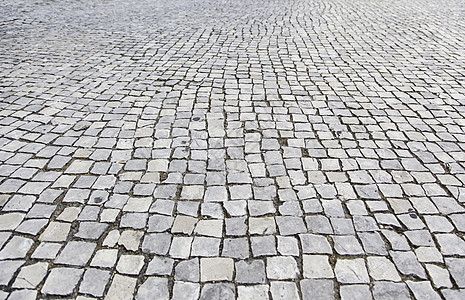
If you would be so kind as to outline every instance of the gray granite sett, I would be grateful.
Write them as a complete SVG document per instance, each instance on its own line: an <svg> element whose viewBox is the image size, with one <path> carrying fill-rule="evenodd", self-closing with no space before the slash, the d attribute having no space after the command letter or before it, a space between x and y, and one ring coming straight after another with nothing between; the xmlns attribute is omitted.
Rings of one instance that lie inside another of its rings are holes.
<svg viewBox="0 0 465 300"><path fill-rule="evenodd" d="M268 300L269 298L269 289L268 285L253 285L251 286L238 286L238 296L237 294L238 299L250 299L248 300L257 299L261 299Z"/></svg>
<svg viewBox="0 0 465 300"><path fill-rule="evenodd" d="M298 244L298 240L294 237L290 237L278 236L277 239L278 246L277 247L278 252L282 255L298 256L300 252Z"/></svg>
<svg viewBox="0 0 465 300"><path fill-rule="evenodd" d="M144 256L142 255L121 255L116 266L116 269L120 274L137 275L140 273L144 265Z"/></svg>
<svg viewBox="0 0 465 300"><path fill-rule="evenodd" d="M106 293L104 299L112 299L119 300L128 299L132 299L134 295L133 295L135 287L136 287L137 279L132 277L120 275L121 274L116 274L113 278L112 282L109 289Z"/></svg>
<svg viewBox="0 0 465 300"><path fill-rule="evenodd" d="M465 267L465 259L461 258L445 258L446 265L452 277L460 288L464 288L465 286L465 275L464 277L465 271L464 273Z"/></svg>
<svg viewBox="0 0 465 300"><path fill-rule="evenodd" d="M80 269L68 268L53 268L49 274L41 290L42 293L46 295L50 295L67 296L72 294L85 270Z"/></svg>
<svg viewBox="0 0 465 300"><path fill-rule="evenodd" d="M226 218L225 221L225 227L226 235L235 236L245 236L247 231L247 227L246 223L247 219L246 217L237 217L233 218Z"/></svg>
<svg viewBox="0 0 465 300"><path fill-rule="evenodd" d="M340 287L340 292L341 298L342 300L346 300L358 298L365 299L373 299L370 289L369 285L344 285Z"/></svg>
<svg viewBox="0 0 465 300"><path fill-rule="evenodd" d="M54 259L57 255L59 251L62 247L63 245L59 243L57 243L41 242L34 251L31 256L31 258L36 259Z"/></svg>
<svg viewBox="0 0 465 300"><path fill-rule="evenodd" d="M18 232L31 235L36 235L48 224L49 220L47 219L30 219L22 222L21 225L16 228L15 231Z"/></svg>
<svg viewBox="0 0 465 300"><path fill-rule="evenodd" d="M168 252L171 243L171 239L172 239L171 235L166 233L156 233L152 234L149 234L145 236L142 244L142 252L146 253L162 255L166 255Z"/></svg>
<svg viewBox="0 0 465 300"><path fill-rule="evenodd" d="M444 255L456 255L465 256L465 243L464 239L454 234L435 234L436 239L438 244L439 244L441 253Z"/></svg>
<svg viewBox="0 0 465 300"><path fill-rule="evenodd" d="M426 279L426 274L424 269L413 252L409 251L408 252L398 251L390 251L390 254L398 270L403 274L407 276L416 276L423 279Z"/></svg>
<svg viewBox="0 0 465 300"><path fill-rule="evenodd" d="M271 235L266 235L268 236L258 236L252 237L250 238L251 246L252 253L254 257L275 255L277 254L276 245L276 237Z"/></svg>
<svg viewBox="0 0 465 300"><path fill-rule="evenodd" d="M303 220L301 217L283 216L278 216L275 218L278 226L279 231L281 235L294 235L307 232L307 229Z"/></svg>
<svg viewBox="0 0 465 300"><path fill-rule="evenodd" d="M238 238L224 239L223 244L222 256L225 257L229 257L239 259L244 259L249 257L249 245L248 240L245 236L244 238Z"/></svg>
<svg viewBox="0 0 465 300"><path fill-rule="evenodd" d="M441 299L441 298L437 292L433 290L433 289L430 282L426 281L417 282L411 281L406 281L407 285L417 299Z"/></svg>
<svg viewBox="0 0 465 300"><path fill-rule="evenodd" d="M384 255L388 254L385 243L378 232L362 232L357 234L359 238L362 243L364 250L367 254Z"/></svg>
<svg viewBox="0 0 465 300"><path fill-rule="evenodd" d="M0 252L0 260L12 259L25 258L29 250L30 250L34 243L33 239L26 238L19 236L13 236Z"/></svg>
<svg viewBox="0 0 465 300"><path fill-rule="evenodd" d="M277 256L273 257L268 257L266 262L266 266L267 278L272 279L292 279L296 278L300 275L300 271L294 258L287 256Z"/></svg>
<svg viewBox="0 0 465 300"><path fill-rule="evenodd" d="M148 265L145 274L148 275L171 275L171 274L173 270L174 261L173 259L159 256L154 256Z"/></svg>
<svg viewBox="0 0 465 300"><path fill-rule="evenodd" d="M196 283L186 282L180 281L176 281L174 282L172 299L175 300L185 300L183 299L195 300L199 298L200 290L200 285Z"/></svg>
<svg viewBox="0 0 465 300"><path fill-rule="evenodd" d="M193 241L192 246L191 255L194 256L204 256L211 257L218 256L219 254L221 239L212 237L202 237L196 236Z"/></svg>
<svg viewBox="0 0 465 300"><path fill-rule="evenodd" d="M75 238L76 237L84 239L95 240L99 239L106 230L108 227L108 225L96 222L80 222L79 227L79 231L75 234Z"/></svg>
<svg viewBox="0 0 465 300"><path fill-rule="evenodd" d="M312 253L319 254L332 254L333 252L332 248L328 241L328 240L325 236L312 234L301 234L299 236L303 253L314 254Z"/></svg>
<svg viewBox="0 0 465 300"><path fill-rule="evenodd" d="M25 216L25 214L21 213L17 213L11 212L13 213L8 213L0 215L0 230L13 230L18 227L21 223Z"/></svg>
<svg viewBox="0 0 465 300"><path fill-rule="evenodd" d="M55 260L55 264L60 264L80 266L85 266L90 259L96 247L96 243L88 242L74 241L70 241L72 242L67 243L61 252Z"/></svg>
<svg viewBox="0 0 465 300"><path fill-rule="evenodd" d="M332 234L333 230L329 221L327 217L320 215L311 215L313 216L309 216L305 217L305 221L307 225L308 231L309 232L313 233L326 234Z"/></svg>
<svg viewBox="0 0 465 300"><path fill-rule="evenodd" d="M335 299L334 290L334 284L332 280L322 279L305 279L300 282L301 291L303 300L311 300L315 299L322 300L328 300Z"/></svg>
<svg viewBox="0 0 465 300"><path fill-rule="evenodd" d="M298 291L296 284L294 282L280 281L272 281L270 285L270 291L273 299L297 299L299 298Z"/></svg>
<svg viewBox="0 0 465 300"><path fill-rule="evenodd" d="M118 256L118 250L116 249L101 249L97 251L96 252L90 264L91 266L103 268L111 268L115 266Z"/></svg>
<svg viewBox="0 0 465 300"><path fill-rule="evenodd" d="M397 283L382 281L375 281L373 287L373 295L374 299L378 300L378 299L382 300L395 299L411 299L409 292L405 283Z"/></svg>
<svg viewBox="0 0 465 300"><path fill-rule="evenodd" d="M11 279L12 281L13 276L16 272L25 262L24 260L6 260L4 261L0 261L0 286L7 286L10 281Z"/></svg>
<svg viewBox="0 0 465 300"><path fill-rule="evenodd" d="M87 269L84 274L83 279L81 283L78 291L85 294L89 294L95 297L102 297L104 293L105 288L109 281L111 275L110 271L106 271L92 268L93 269Z"/></svg>
<svg viewBox="0 0 465 300"><path fill-rule="evenodd" d="M360 244L356 238L355 236L332 236L332 239L334 243L334 248L336 252L340 255L360 255L364 254L364 252Z"/></svg>
<svg viewBox="0 0 465 300"><path fill-rule="evenodd" d="M345 283L349 284L362 283L368 283L370 282L367 269L364 260L361 258L356 258L352 259L338 259L334 270L336 277L339 282L343 284Z"/></svg>
<svg viewBox="0 0 465 300"><path fill-rule="evenodd" d="M120 222L120 227L122 228L144 229L146 226L148 215L147 213L126 213L122 215Z"/></svg>
<svg viewBox="0 0 465 300"><path fill-rule="evenodd" d="M94 206L84 206L82 210L80 211L79 215L76 219L76 220L81 221L95 221L99 218L98 217L100 211L100 207Z"/></svg>
<svg viewBox="0 0 465 300"><path fill-rule="evenodd" d="M15 196L11 197L9 201L3 206L2 211L17 211L28 212L34 203L36 199L36 197L31 195L13 195Z"/></svg>
<svg viewBox="0 0 465 300"><path fill-rule="evenodd" d="M56 205L40 204L34 204L30 210L28 212L26 216L28 218L50 218L50 217L56 209L57 207Z"/></svg>
<svg viewBox="0 0 465 300"><path fill-rule="evenodd" d="M148 224L148 232L162 232L167 231L172 228L173 222L174 222L174 218L169 216L159 215L153 215L149 217Z"/></svg>
<svg viewBox="0 0 465 300"><path fill-rule="evenodd" d="M224 217L223 208L221 204L217 203L202 203L201 206L201 215L207 217L209 217L217 219L224 219Z"/></svg>
<svg viewBox="0 0 465 300"><path fill-rule="evenodd" d="M145 281L139 288L136 295L136 299L144 300L145 299L169 299L168 279L164 278L150 277L145 280Z"/></svg>
<svg viewBox="0 0 465 300"><path fill-rule="evenodd" d="M159 199L154 202L151 204L149 212L152 213L157 213L167 215L172 215L174 208L175 202L170 200L165 200Z"/></svg>
<svg viewBox="0 0 465 300"><path fill-rule="evenodd" d="M200 263L198 258L188 260L184 260L178 263L175 268L174 275L175 280L191 282L199 282L200 278Z"/></svg>

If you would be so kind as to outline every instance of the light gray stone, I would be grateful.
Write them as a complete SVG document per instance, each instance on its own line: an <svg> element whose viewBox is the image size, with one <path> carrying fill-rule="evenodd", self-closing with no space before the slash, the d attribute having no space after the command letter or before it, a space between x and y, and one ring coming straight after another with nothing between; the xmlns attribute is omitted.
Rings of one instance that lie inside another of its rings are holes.
<svg viewBox="0 0 465 300"><path fill-rule="evenodd" d="M136 297L137 300L141 300L158 299L162 300L165 299L169 299L168 280L167 278L148 277L145 281L139 288Z"/></svg>
<svg viewBox="0 0 465 300"><path fill-rule="evenodd" d="M41 290L42 293L48 295L52 295L67 296L72 294L82 276L84 270L80 269L68 268L53 268L49 274Z"/></svg>
<svg viewBox="0 0 465 300"><path fill-rule="evenodd" d="M83 279L80 285L79 290L80 293L89 294L96 297L102 297L104 293L106 287L109 282L110 276L111 275L110 271L106 271L97 269L87 269L84 274Z"/></svg>

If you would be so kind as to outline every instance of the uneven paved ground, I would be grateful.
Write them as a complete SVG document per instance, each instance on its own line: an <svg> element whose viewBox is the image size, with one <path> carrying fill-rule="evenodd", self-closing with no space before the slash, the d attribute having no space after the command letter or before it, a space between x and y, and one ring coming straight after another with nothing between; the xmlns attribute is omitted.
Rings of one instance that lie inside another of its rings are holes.
<svg viewBox="0 0 465 300"><path fill-rule="evenodd" d="M293 0L39 1L0 0L0 299L72 298L141 299L325 299L329 298L358 299L465 299L465 87L465 5L464 1L388 0Z"/></svg>

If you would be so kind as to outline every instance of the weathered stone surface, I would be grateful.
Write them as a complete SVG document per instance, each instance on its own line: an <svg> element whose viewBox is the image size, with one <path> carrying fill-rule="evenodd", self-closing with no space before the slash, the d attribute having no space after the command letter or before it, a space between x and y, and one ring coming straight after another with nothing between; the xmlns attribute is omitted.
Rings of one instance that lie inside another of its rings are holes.
<svg viewBox="0 0 465 300"><path fill-rule="evenodd" d="M85 266L90 259L96 247L96 243L87 242L83 242L73 241L68 243L55 260L55 263L60 264L80 266Z"/></svg>
<svg viewBox="0 0 465 300"><path fill-rule="evenodd" d="M266 266L267 277L271 279L290 279L297 278L300 274L296 261L293 257L275 256L277 257L271 257L267 258L267 268Z"/></svg>
<svg viewBox="0 0 465 300"><path fill-rule="evenodd" d="M25 263L25 261L18 260L14 261L7 260L9 261L0 261L0 285L6 286L13 277L14 273Z"/></svg>
<svg viewBox="0 0 465 300"><path fill-rule="evenodd" d="M132 277L116 274L113 278L111 285L104 299L113 299L117 300L132 299L133 297L134 291L136 284L136 279Z"/></svg>
<svg viewBox="0 0 465 300"><path fill-rule="evenodd" d="M140 286L136 295L136 299L141 300L158 299L162 300L163 299L169 299L168 280L165 278L150 277Z"/></svg>
<svg viewBox="0 0 465 300"><path fill-rule="evenodd" d="M48 295L52 295L67 296L72 294L82 275L84 270L80 269L68 268L53 268L50 272L41 290L42 293Z"/></svg>
<svg viewBox="0 0 465 300"><path fill-rule="evenodd" d="M58 222L51 222L46 228L39 238L39 240L44 241L61 242L66 240L71 227L70 224L66 223Z"/></svg>
<svg viewBox="0 0 465 300"><path fill-rule="evenodd" d="M229 258L201 258L200 263L201 281L216 281L227 280L231 281L233 279L234 263L233 259Z"/></svg>
<svg viewBox="0 0 465 300"><path fill-rule="evenodd" d="M266 276L265 271L265 265L264 261L260 260L255 260L251 261L242 261L236 262L235 267L235 275L236 273L235 280L239 283L252 283L254 284L265 283Z"/></svg>
<svg viewBox="0 0 465 300"><path fill-rule="evenodd" d="M106 271L97 269L87 269L84 274L83 279L81 283L79 288L79 292L91 295L97 297L102 297L105 289L109 281L111 275L110 271Z"/></svg>
<svg viewBox="0 0 465 300"><path fill-rule="evenodd" d="M235 292L234 285L229 283L215 283L211 284L205 284L202 289L201 292L200 296L200 300L219 299L231 300L235 299Z"/></svg>
<svg viewBox="0 0 465 300"><path fill-rule="evenodd" d="M0 111L0 299L71 298L143 299L147 298L200 299L341 299L464 298L465 218L465 113L463 16L465 1L378 1L374 0L292 1L201 1L175 0L153 1L45 1L1 0Z"/></svg>
<svg viewBox="0 0 465 300"><path fill-rule="evenodd" d="M354 259L339 259L337 260L334 272L335 272L337 280L341 283L353 284L354 283L368 283L370 282L367 270L365 264L364 260L360 258L356 258Z"/></svg>
<svg viewBox="0 0 465 300"><path fill-rule="evenodd" d="M302 295L302 299L307 300L316 299L327 300L335 298L334 291L334 285L333 281L329 280L321 279L318 280L314 279L303 279L300 284Z"/></svg>
<svg viewBox="0 0 465 300"><path fill-rule="evenodd" d="M42 281L46 275L48 270L48 264L44 262L40 262L30 265L26 266L21 269L14 282L12 287L19 288L24 288L35 289Z"/></svg>

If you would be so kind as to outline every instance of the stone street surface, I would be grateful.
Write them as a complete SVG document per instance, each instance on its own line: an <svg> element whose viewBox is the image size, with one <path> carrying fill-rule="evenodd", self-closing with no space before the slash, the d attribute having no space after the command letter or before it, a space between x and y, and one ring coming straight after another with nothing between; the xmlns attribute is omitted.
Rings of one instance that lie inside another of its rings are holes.
<svg viewBox="0 0 465 300"><path fill-rule="evenodd" d="M465 1L456 0L135 0L0 0L0 299L243 299L465 299Z"/></svg>

